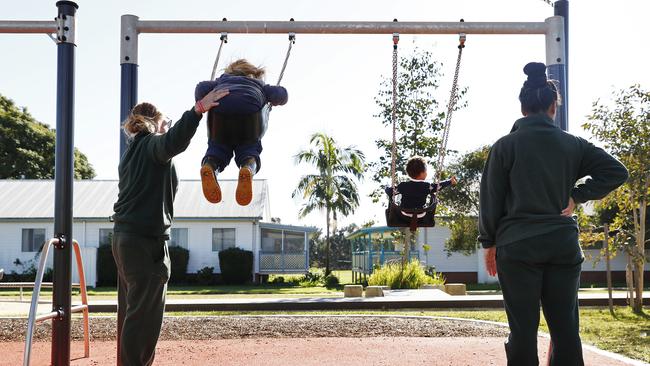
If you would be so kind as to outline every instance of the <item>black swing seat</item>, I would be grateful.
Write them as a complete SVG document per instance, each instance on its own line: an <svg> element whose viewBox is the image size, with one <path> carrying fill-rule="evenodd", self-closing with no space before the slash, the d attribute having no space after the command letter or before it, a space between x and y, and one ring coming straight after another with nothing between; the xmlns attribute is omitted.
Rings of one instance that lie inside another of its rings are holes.
<svg viewBox="0 0 650 366"><path fill-rule="evenodd" d="M208 138L216 143L230 145L239 145L255 143L256 141L261 139L267 130L269 114L271 108L268 103L259 111L252 114L226 114L217 112L213 109L208 112Z"/></svg>
<svg viewBox="0 0 650 366"><path fill-rule="evenodd" d="M429 200L429 204L423 208L411 209L402 208L394 202L394 197L390 195L388 208L385 211L387 226L392 227L408 227L411 231L415 231L419 227L435 227L435 213L437 205L437 199L434 192L431 192ZM424 213L424 216L418 218L418 216Z"/></svg>

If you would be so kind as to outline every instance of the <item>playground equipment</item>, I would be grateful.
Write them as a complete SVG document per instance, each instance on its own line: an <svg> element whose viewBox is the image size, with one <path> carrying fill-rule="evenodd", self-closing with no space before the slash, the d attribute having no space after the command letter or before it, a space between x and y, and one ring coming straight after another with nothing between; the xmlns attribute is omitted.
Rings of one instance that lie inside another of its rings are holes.
<svg viewBox="0 0 650 366"><path fill-rule="evenodd" d="M272 106L268 102L261 110L253 114L228 114L220 113L214 110L208 111L208 135L210 140L220 144L231 145L241 145L254 143L262 138L265 133L268 126L268 119ZM287 66L292 47L295 42L295 34L289 32L289 44L276 86L280 84ZM215 79L216 74L223 45L228 42L228 32L222 32L220 36L220 44L211 74L211 80ZM223 21L227 21L224 17Z"/></svg>
<svg viewBox="0 0 650 366"><path fill-rule="evenodd" d="M52 318L52 366L70 365L70 328L71 306L71 284L72 216L74 165L73 157L74 145L74 62L75 52L75 16L78 5L71 1L58 1L56 5L58 10L56 18L52 21L0 21L0 33L37 33L49 35L57 44L57 95L55 165L55 203L54 234L56 241L54 245L53 302L52 309L57 315Z"/></svg>
<svg viewBox="0 0 650 366"><path fill-rule="evenodd" d="M535 34L546 35L546 60L550 77L559 81L561 94L566 95L566 50L565 13L557 12L567 7L555 6L556 16L548 18L543 22L349 22L323 21L189 21L141 20L135 15L122 15L120 46L121 78L121 91L120 120L124 120L137 101L138 61L138 51L139 35L145 33L206 33L221 34L240 33L289 34L458 34ZM557 112L556 124L566 131L567 128L567 106L564 102ZM126 150L126 138L121 134L120 155Z"/></svg>
<svg viewBox="0 0 650 366"><path fill-rule="evenodd" d="M437 202L436 191L431 191L428 198L428 204L421 208L406 208L396 202L395 198L401 194L397 190L396 162L397 156L396 152L397 146L396 135L398 87L397 89L398 68L397 53L399 38L399 34L393 34L392 99L392 111L391 115L392 127L391 170L391 178L392 192L389 196L389 203L385 212L387 225L391 227L408 227L412 233L419 227L434 227ZM454 76L448 104L442 139L439 149L434 182L440 182L447 148L448 138L454 109L458 99L457 90L462 54L465 47L466 37L465 33L459 33L458 53Z"/></svg>
<svg viewBox="0 0 650 366"><path fill-rule="evenodd" d="M55 308L49 313L36 316L45 267L49 250L52 246L56 247L62 245L60 238L52 238L44 244L41 252L34 285L28 319L26 338L23 361L23 366L29 366L31 358L31 349L35 324L42 321L59 318L63 315L60 309ZM82 304L70 308L69 312L72 313L82 312L83 316L84 348L84 357L90 357L89 344L90 340L89 335L89 321L88 304L86 290L85 276L79 243L76 240L72 240L72 246L74 250L79 278L79 284Z"/></svg>
<svg viewBox="0 0 650 366"><path fill-rule="evenodd" d="M550 78L559 80L559 90L565 101L558 109L555 123L564 130L568 130L567 115L568 100L567 93L568 0L560 0L554 3L555 15L542 22L375 22L271 21L142 21L135 15L123 15L120 42L121 83L120 122L124 120L137 101L138 38L140 33L232 33L337 34L493 34L545 34L546 44L546 60ZM52 318L52 366L70 365L71 268L72 234L72 200L74 132L74 96L75 16L78 7L73 1L57 1L58 14L54 21L0 21L0 33L37 33L50 35L57 45L57 90L55 200L53 304L53 310L57 315ZM124 135L120 133L120 155L126 150L126 141Z"/></svg>

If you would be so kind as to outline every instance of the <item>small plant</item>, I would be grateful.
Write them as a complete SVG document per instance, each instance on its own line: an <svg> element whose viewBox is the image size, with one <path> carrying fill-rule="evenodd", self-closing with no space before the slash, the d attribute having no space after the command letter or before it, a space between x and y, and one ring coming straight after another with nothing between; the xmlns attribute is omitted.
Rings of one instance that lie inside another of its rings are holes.
<svg viewBox="0 0 650 366"><path fill-rule="evenodd" d="M332 274L330 274L324 278L324 283L325 287L329 289L336 288L338 287L340 283L339 279L336 275Z"/></svg>
<svg viewBox="0 0 650 366"><path fill-rule="evenodd" d="M285 282L285 278L282 276L275 276L270 282L270 283L275 284L284 284Z"/></svg>
<svg viewBox="0 0 650 366"><path fill-rule="evenodd" d="M299 279L299 285L303 287L315 287L323 285L323 276L321 272L315 272L317 271L311 272L311 271L307 273L306 273L303 277Z"/></svg>
<svg viewBox="0 0 650 366"><path fill-rule="evenodd" d="M36 277L37 269L34 263L34 260L29 260L24 263L17 257L13 263L17 267L21 267L21 271L19 274L12 270L12 274L15 274L19 281L24 282L34 282Z"/></svg>
<svg viewBox="0 0 650 366"><path fill-rule="evenodd" d="M418 260L414 260L404 265L400 263L387 263L379 269L373 272L368 281L368 285L387 286L393 289L416 289L425 284L444 284L444 277L434 271L433 276L426 273L424 268L420 264Z"/></svg>
<svg viewBox="0 0 650 366"><path fill-rule="evenodd" d="M207 266L197 271L197 274L196 279L199 284L204 285L209 285L213 283L214 281L214 267L207 267Z"/></svg>

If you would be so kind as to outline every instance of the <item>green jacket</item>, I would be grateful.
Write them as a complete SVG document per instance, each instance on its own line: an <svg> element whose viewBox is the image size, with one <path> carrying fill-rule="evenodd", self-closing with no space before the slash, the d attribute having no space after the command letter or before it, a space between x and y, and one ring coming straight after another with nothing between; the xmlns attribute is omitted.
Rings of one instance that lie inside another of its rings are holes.
<svg viewBox="0 0 650 366"><path fill-rule="evenodd" d="M485 165L480 186L479 233L478 240L484 248L507 245L516 241L551 232L567 226L578 227L574 218L562 216L561 212L567 205L571 196L577 204L602 198L625 182L628 177L627 169L617 160L603 150L583 139L565 132L554 125L552 119L544 114L535 114L517 120L511 133L498 140L492 147ZM591 177L576 186L576 181L587 176Z"/></svg>
<svg viewBox="0 0 650 366"><path fill-rule="evenodd" d="M173 215L173 201L177 190L178 180L172 158L185 150L188 146L197 129L201 117L192 109L185 112L179 121L175 124L164 134L155 134L144 132L137 134L129 144L119 164L119 188L118 199L114 206L114 231L135 233L148 236L168 237Z"/></svg>

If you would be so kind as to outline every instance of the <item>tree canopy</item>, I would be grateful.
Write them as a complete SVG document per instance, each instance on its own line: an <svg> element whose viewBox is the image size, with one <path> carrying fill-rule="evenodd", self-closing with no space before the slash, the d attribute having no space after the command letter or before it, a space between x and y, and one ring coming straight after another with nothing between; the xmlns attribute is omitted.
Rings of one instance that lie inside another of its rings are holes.
<svg viewBox="0 0 650 366"><path fill-rule="evenodd" d="M35 120L28 112L26 108L18 108L12 100L0 95L0 179L53 179L55 164L55 148L56 132L45 124ZM75 148L74 153L74 179L92 179L95 175L95 171L85 155Z"/></svg>
<svg viewBox="0 0 650 366"><path fill-rule="evenodd" d="M645 260L645 246L647 242L647 208L650 202L650 91L643 90L640 85L633 85L627 88L615 91L611 103L598 100L593 103L591 114L582 126L604 144L607 149L626 166L629 172L629 179L622 187L614 192L604 200L602 211L606 209L612 223L612 229L619 232L614 240L631 258L634 268L634 285L636 289L636 298L632 301L635 311L641 311Z"/></svg>

